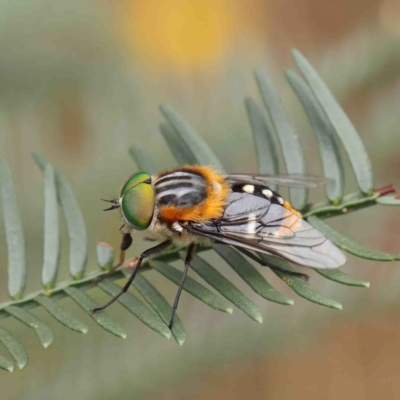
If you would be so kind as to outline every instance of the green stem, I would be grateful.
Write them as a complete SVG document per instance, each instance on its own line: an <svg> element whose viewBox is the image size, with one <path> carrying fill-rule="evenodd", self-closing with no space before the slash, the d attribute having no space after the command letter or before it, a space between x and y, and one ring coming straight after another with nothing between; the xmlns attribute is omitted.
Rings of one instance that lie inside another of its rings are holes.
<svg viewBox="0 0 400 400"><path fill-rule="evenodd" d="M10 315L3 309L11 305L18 306L27 310L38 307L39 305L34 299L40 295L44 295L50 297L55 300L59 300L68 296L63 289L70 287L75 287L84 290L92 289L92 281L108 273L108 271L99 270L91 273L79 280L64 281L57 285L50 291L43 289L32 293L18 301L11 301L0 304L0 319L6 318ZM172 262L180 259L179 252L185 248L183 247L178 247L145 260L142 264L140 272L144 272L151 269L149 265L150 260L158 260L166 262ZM118 270L108 278L112 281L125 278L125 276L121 270ZM208 250L210 248L199 248L197 252Z"/></svg>
<svg viewBox="0 0 400 400"><path fill-rule="evenodd" d="M312 207L306 212L302 215L305 220L311 216L317 216L321 219L330 218L336 216L342 215L364 208L369 207L376 204L376 199L381 196L381 192L376 192L369 196L366 196L360 193L355 193L348 195L344 197L342 203L339 205L333 205L329 203L320 203Z"/></svg>

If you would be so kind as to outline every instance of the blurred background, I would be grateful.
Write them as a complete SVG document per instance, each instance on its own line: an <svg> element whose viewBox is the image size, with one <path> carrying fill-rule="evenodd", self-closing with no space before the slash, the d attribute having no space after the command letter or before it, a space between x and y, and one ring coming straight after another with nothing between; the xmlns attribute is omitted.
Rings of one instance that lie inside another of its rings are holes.
<svg viewBox="0 0 400 400"><path fill-rule="evenodd" d="M393 182L400 189L400 1L394 0L281 1L277 0L148 0L92 1L16 0L0 2L0 156L9 162L15 181L25 231L29 261L29 281L26 293L39 289L43 252L43 176L30 157L32 151L44 154L68 180L81 206L89 234L88 270L96 270L95 243L101 240L119 246L119 220L115 213L102 213L103 204L98 199L114 197L124 180L137 169L127 150L136 143L148 151L160 169L176 165L157 128L162 119L157 107L161 102L170 105L192 123L230 172L256 172L254 149L242 99L250 94L260 102L253 77L253 68L261 68L273 79L306 153L310 173L320 173L321 166L310 129L301 108L282 75L284 68L294 68L289 49L297 48L310 60L353 121L365 144L374 169L376 188ZM100 329L69 299L61 304L90 325L89 334L80 335L60 326L41 309L32 311L55 329L56 341L45 351L30 329L15 321L4 319L0 324L15 333L28 349L30 361L26 369L9 374L0 371L1 392L4 399L220 399L226 397L233 399L374 399L378 397L397 400L400 383L400 280L399 263L384 264L350 257L344 270L354 276L371 281L371 289L347 288L312 274L311 284L324 294L341 302L345 308L340 313L302 300L268 270L261 271L277 289L295 299L295 307L286 307L264 301L237 279L219 259L206 257L254 301L263 313L265 323L257 325L236 309L233 315L217 313L183 292L179 312L189 334L183 347L152 332L117 304L109 313L128 331L125 342ZM361 244L382 251L399 253L400 209L378 206L328 221L331 225ZM7 261L4 231L0 230L0 301L7 301L6 278ZM177 288L151 271L147 276L172 302ZM68 278L68 237L63 224L60 280ZM148 246L137 234L128 256L133 257ZM89 293L101 303L108 297L96 289ZM348 193L357 190L348 169ZM322 198L323 191L316 191L315 198Z"/></svg>

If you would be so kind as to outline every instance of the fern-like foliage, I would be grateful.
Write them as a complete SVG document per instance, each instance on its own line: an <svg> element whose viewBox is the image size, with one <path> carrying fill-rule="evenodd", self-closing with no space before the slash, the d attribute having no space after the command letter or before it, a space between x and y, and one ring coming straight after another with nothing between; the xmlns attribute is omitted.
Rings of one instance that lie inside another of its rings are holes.
<svg viewBox="0 0 400 400"><path fill-rule="evenodd" d="M58 300L69 296L102 328L121 338L127 337L124 329L105 312L92 315L90 310L99 306L86 292L94 279L105 274L114 263L114 251L108 244L97 244L97 256L100 270L85 275L87 256L87 235L83 216L71 188L58 171L42 156L34 155L34 160L44 173L45 187L45 229L42 277L43 290L28 294L24 293L27 267L23 232L11 172L5 160L1 165L1 188L8 253L8 290L11 300L0 305L0 318L12 317L33 329L44 347L48 347L54 340L53 329L28 310L41 306L60 323L77 332L86 333L89 329L84 322L78 320L59 305ZM342 249L356 256L372 260L387 261L400 260L400 254L388 254L365 248L331 228L324 219L377 204L400 205L400 198L389 194L394 192L391 186L374 191L371 166L363 144L354 127L329 90L310 64L298 51L293 51L293 58L303 77L292 71L285 71L286 78L302 104L312 127L319 149L325 176L331 180L326 187L326 202L309 206L307 189L290 189L290 199L294 207L302 211L304 217ZM262 110L252 98L246 98L245 104L253 136L260 173L279 173L279 148L288 173L306 174L306 163L298 139L280 103L279 97L272 83L263 71L256 71L255 76L266 111ZM196 255L190 267L219 294L214 292L190 277L185 282L184 289L208 306L223 312L232 313L234 305L255 321L262 322L262 315L254 303L200 255ZM118 299L125 308L147 326L166 338L172 335L181 346L186 336L184 325L177 315L171 332L167 326L172 310L171 306L163 296L140 272L133 284L143 299L128 292ZM195 164L211 165L223 173L224 168L213 152L188 122L167 106L160 106L167 123L160 124L160 131L179 165ZM293 305L294 301L276 290L245 257L231 247L215 244L212 249L258 294L265 299L283 305ZM178 285L182 272L168 263L183 257L183 248L174 248L142 263L141 272L150 269ZM310 301L330 308L341 309L341 304L318 293L305 280L280 272L275 272L296 294ZM60 244L58 207L59 205L66 221L70 240L69 265L71 280L57 283ZM27 365L27 352L18 339L7 330L0 328L0 339L20 369ZM339 149L341 145L345 148L360 188L356 193L344 195L344 170ZM350 286L368 287L370 283L349 276L339 270L314 270L327 279ZM140 169L152 174L157 172L151 158L142 148L132 147L130 152ZM112 297L122 289L114 281L131 273L123 268L97 286ZM0 368L13 372L14 364L8 359L0 355ZM273 259L275 264L292 271L291 266L283 260Z"/></svg>

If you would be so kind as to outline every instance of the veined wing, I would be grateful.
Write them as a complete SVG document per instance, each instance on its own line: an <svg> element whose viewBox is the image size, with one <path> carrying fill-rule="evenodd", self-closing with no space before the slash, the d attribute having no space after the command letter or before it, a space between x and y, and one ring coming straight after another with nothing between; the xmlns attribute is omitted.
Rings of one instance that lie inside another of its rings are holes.
<svg viewBox="0 0 400 400"><path fill-rule="evenodd" d="M228 204L223 215L220 219L207 224L191 223L188 228L190 233L210 238L223 243L279 257L303 266L320 269L329 269L341 267L346 261L345 255L328 239L314 227L279 204L274 204L265 198L246 193L232 192L228 198Z"/></svg>
<svg viewBox="0 0 400 400"><path fill-rule="evenodd" d="M312 175L291 174L285 175L263 175L241 174L229 174L223 176L230 184L238 184L269 185L273 184L287 187L300 188L315 188L335 181L330 178L326 178Z"/></svg>

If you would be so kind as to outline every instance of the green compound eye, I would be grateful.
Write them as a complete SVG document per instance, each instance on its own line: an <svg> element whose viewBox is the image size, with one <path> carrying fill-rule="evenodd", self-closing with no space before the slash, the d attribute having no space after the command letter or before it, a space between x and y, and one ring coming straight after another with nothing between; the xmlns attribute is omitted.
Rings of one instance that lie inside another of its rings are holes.
<svg viewBox="0 0 400 400"><path fill-rule="evenodd" d="M129 178L122 188L120 195L120 197L123 197L126 192L133 187L137 185L146 181L150 181L151 180L151 176L149 174L145 173L141 173L134 175Z"/></svg>
<svg viewBox="0 0 400 400"><path fill-rule="evenodd" d="M148 228L152 220L155 204L155 195L153 187L148 183L143 183L143 181L147 181L151 177L147 174L139 174L127 180L129 181L124 186L121 192L121 206L124 218L131 226L137 230L144 230ZM143 177L147 177L144 180Z"/></svg>

